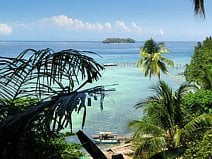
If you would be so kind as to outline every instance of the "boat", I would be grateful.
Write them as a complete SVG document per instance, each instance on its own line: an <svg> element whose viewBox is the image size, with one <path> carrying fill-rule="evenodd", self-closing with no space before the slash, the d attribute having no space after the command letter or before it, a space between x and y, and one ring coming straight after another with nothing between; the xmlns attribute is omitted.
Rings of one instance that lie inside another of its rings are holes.
<svg viewBox="0 0 212 159"><path fill-rule="evenodd" d="M111 133L113 132L100 132L99 135L92 138L92 141L97 144L117 144L121 142L117 139L117 135L113 134Z"/></svg>

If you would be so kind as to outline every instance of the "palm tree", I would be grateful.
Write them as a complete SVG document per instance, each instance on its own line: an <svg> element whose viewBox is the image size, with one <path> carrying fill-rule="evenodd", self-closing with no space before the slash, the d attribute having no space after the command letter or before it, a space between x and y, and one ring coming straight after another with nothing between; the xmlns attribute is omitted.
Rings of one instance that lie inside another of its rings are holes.
<svg viewBox="0 0 212 159"><path fill-rule="evenodd" d="M156 92L156 95L150 97L146 100L136 105L136 108L143 108L144 114L145 114L143 119L134 121L130 123L130 127L135 130L133 138L133 143L136 149L135 154L137 156L141 156L144 158L148 158L153 155L164 150L171 150L185 144L186 140L191 140L191 136L200 128L203 130L208 128L207 126L211 127L212 123L211 122L211 115L203 115L194 119L188 123L185 123L183 113L181 109L181 104L182 98L190 89L195 87L188 85L181 85L177 91L173 91L164 81L159 81L159 85L155 85L151 88Z"/></svg>
<svg viewBox="0 0 212 159"><path fill-rule="evenodd" d="M212 68L207 68L203 71L205 74L205 76L201 78L200 76L200 80L201 82L200 85L201 83L201 88L204 89L212 90Z"/></svg>
<svg viewBox="0 0 212 159"><path fill-rule="evenodd" d="M200 14L198 15L203 15L204 18L205 16L205 11L204 4L204 0L193 0L194 7L194 11L196 15Z"/></svg>
<svg viewBox="0 0 212 159"><path fill-rule="evenodd" d="M145 77L149 75L150 79L151 79L152 74L155 75L157 75L160 80L160 73L161 71L166 74L168 74L168 71L166 67L166 64L173 66L173 61L161 55L165 53L170 53L170 52L166 47L165 49L164 43L157 43L152 39L146 41L143 47L142 46L140 50L140 54L141 58L138 61L137 65L144 73Z"/></svg>
<svg viewBox="0 0 212 159"><path fill-rule="evenodd" d="M25 158L29 158L28 154L31 158L36 157L37 151L41 143L48 145L51 138L55 136L64 128L69 126L72 131L72 112L77 111L84 111L82 124L82 128L85 123L87 100L87 95L92 95L94 98L97 94L101 96L100 101L101 109L106 91L103 86L98 86L82 90L83 86L96 80L101 77L100 71L104 69L100 64L96 63L93 58L86 55L90 54L94 54L93 52L73 50L73 49L56 52L48 48L41 50L27 49L15 58L4 57L0 57L0 129L0 150L1 158L15 158L18 156L25 156ZM35 102L27 103L26 106L21 105L17 106L17 99L27 99L25 98L36 99ZM27 151L23 148L27 146ZM22 109L17 109L18 106ZM36 148L36 143L39 145Z"/></svg>

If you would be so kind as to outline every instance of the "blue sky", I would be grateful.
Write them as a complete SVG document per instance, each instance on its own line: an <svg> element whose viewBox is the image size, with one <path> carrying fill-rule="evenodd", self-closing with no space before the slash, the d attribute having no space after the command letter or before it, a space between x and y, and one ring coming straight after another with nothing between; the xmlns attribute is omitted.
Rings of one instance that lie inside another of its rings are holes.
<svg viewBox="0 0 212 159"><path fill-rule="evenodd" d="M206 19L204 20L194 16L193 9L192 0L111 0L27 0L0 0L0 40L50 40L54 41L79 40L103 40L108 37L121 37L123 38L130 37L136 40L146 40L150 38L162 41L201 41L207 36L212 36L212 0L205 0L206 10Z"/></svg>

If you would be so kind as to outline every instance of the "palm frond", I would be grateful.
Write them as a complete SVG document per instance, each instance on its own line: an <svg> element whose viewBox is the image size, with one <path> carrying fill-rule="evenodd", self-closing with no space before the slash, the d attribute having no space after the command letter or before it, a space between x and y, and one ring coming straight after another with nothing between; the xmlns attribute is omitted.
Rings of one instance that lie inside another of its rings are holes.
<svg viewBox="0 0 212 159"><path fill-rule="evenodd" d="M5 85L6 87L1 89L7 92L11 91L12 96L9 97L13 100L18 97L23 97L29 94L37 94L41 98L43 98L42 95L46 95L44 97L52 96L56 93L69 93L73 91L76 86L96 80L101 76L100 71L104 68L100 64L96 63L93 58L83 55L91 52L81 51L71 49L67 50L63 50L58 52L54 52L48 48L41 50L28 49L23 51L17 58L0 57L0 65L3 65L0 69L1 75L1 86ZM8 90L4 90L7 88L8 86Z"/></svg>
<svg viewBox="0 0 212 159"><path fill-rule="evenodd" d="M163 56L160 56L160 60L166 63L170 66L174 66L174 62L171 60Z"/></svg>
<svg viewBox="0 0 212 159"><path fill-rule="evenodd" d="M134 129L135 130L135 134L134 134L133 138L135 142L142 140L144 138L148 138L149 135L149 137L158 136L162 136L162 135L164 132L164 130L159 127L155 125L150 123L150 122L142 120L135 120L129 123L129 127L130 129Z"/></svg>
<svg viewBox="0 0 212 159"><path fill-rule="evenodd" d="M205 129L211 128L212 124L212 115L210 114L203 114L201 115L187 124L186 124L182 130L185 134L185 135L190 134L190 135L194 132L200 129L202 129L207 128Z"/></svg>
<svg viewBox="0 0 212 159"><path fill-rule="evenodd" d="M181 147L174 148L160 152L156 154L149 158L152 159L174 159L181 155L185 152L186 148L185 146L181 146Z"/></svg>
<svg viewBox="0 0 212 159"><path fill-rule="evenodd" d="M92 58L86 55L94 52L80 51L70 49L57 52L47 48L47 49L40 50L28 49L24 51L16 58L0 57L0 123L1 121L0 130L0 140L1 146L10 143L11 147L16 147L21 140L22 137L30 138L30 133L35 132L46 139L53 134L56 134L64 128L69 126L72 131L72 114L74 111L79 112L83 110L82 128L84 127L86 116L86 109L88 105L87 100L88 102L87 96L92 97L100 96L100 108L103 109L103 101L107 91L115 91L112 89L107 89L103 86L98 86L87 89L82 89L86 84L94 81L101 77L100 71L103 70L103 66L99 64ZM12 112L9 108L14 108L15 102L17 99L27 97L39 99L36 103L29 104L25 110ZM1 152L10 151L5 148ZM89 107L91 104L89 101Z"/></svg>
<svg viewBox="0 0 212 159"><path fill-rule="evenodd" d="M165 63L164 63L160 61L158 61L158 69L162 71L164 74L168 74L168 71L166 67Z"/></svg>
<svg viewBox="0 0 212 159"><path fill-rule="evenodd" d="M157 48L158 52L162 54L167 53L171 53L171 51L164 46L166 45L162 42L157 44Z"/></svg>
<svg viewBox="0 0 212 159"><path fill-rule="evenodd" d="M184 95L190 92L195 92L199 89L196 85L192 84L182 83L184 84L181 84L179 88L175 91L175 97L177 101L180 101Z"/></svg>
<svg viewBox="0 0 212 159"><path fill-rule="evenodd" d="M200 14L198 15L203 15L204 18L205 16L205 11L204 4L204 0L193 0L194 7L194 11L196 15Z"/></svg>
<svg viewBox="0 0 212 159"><path fill-rule="evenodd" d="M140 51L140 55L141 57L137 64L137 65L144 73L145 77L148 76L151 80L152 75L156 75L160 80L160 71L162 71L164 73L168 73L168 71L165 64L166 63L171 66L174 66L173 61L167 58L162 56L161 54L167 53L171 53L170 50L169 50L166 48L164 43L157 43L152 39L146 41L143 47L141 47Z"/></svg>
<svg viewBox="0 0 212 159"><path fill-rule="evenodd" d="M208 90L212 89L212 68L208 68L204 71L205 73L205 77L204 75L202 79L201 77L202 82L201 82L204 89L210 89Z"/></svg>
<svg viewBox="0 0 212 159"><path fill-rule="evenodd" d="M164 137L152 137L146 138L144 137L142 141L138 144L140 145L134 145L135 147L135 151L134 156L140 158L150 158L150 157L164 149L165 149L166 145L166 142Z"/></svg>
<svg viewBox="0 0 212 159"><path fill-rule="evenodd" d="M179 145L180 140L182 140L186 138L189 138L197 132L199 131L203 131L210 130L212 126L212 115L210 114L203 114L199 116L188 123L180 130L179 129L179 133L176 133L175 138L176 139L175 144L178 145Z"/></svg>

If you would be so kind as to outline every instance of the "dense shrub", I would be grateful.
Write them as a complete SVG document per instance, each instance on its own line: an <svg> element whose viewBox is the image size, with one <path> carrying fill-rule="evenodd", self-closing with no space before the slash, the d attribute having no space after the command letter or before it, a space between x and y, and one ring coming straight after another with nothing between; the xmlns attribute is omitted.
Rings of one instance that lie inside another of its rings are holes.
<svg viewBox="0 0 212 159"><path fill-rule="evenodd" d="M187 149L184 154L184 157L182 158L189 159L187 158L203 159L208 159L212 157L212 153L211 149L212 145L211 143L212 139L212 131L210 130L206 132L202 140L197 140L192 142L188 142L187 145L188 148Z"/></svg>
<svg viewBox="0 0 212 159"><path fill-rule="evenodd" d="M199 42L197 46L195 48L194 53L191 60L190 64L187 65L184 74L186 78L186 81L191 82L195 82L203 88L209 89L206 87L210 87L211 90L211 85L212 84L208 85L209 80L211 84L212 78L211 80L212 60L212 38L210 37L209 37L201 43Z"/></svg>
<svg viewBox="0 0 212 159"><path fill-rule="evenodd" d="M188 112L193 115L198 116L204 113L212 113L212 106L212 90L200 90L194 93L190 93L185 95L183 99L183 103L186 115Z"/></svg>

